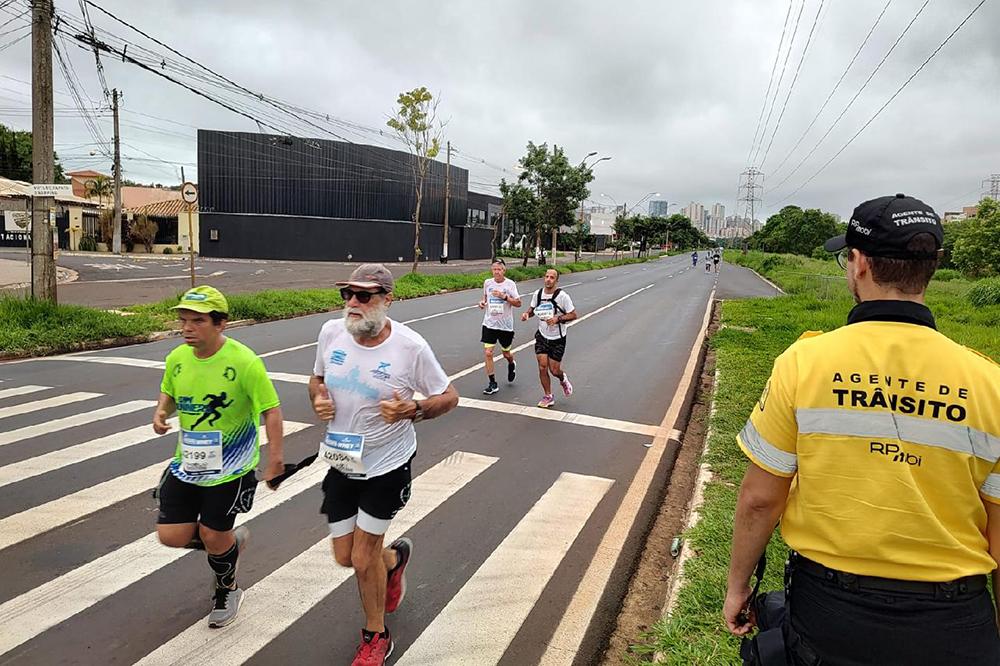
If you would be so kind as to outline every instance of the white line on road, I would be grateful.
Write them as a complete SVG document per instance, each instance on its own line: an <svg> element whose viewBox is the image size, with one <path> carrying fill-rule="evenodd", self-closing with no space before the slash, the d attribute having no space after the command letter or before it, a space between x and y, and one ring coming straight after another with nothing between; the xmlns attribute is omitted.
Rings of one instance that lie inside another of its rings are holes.
<svg viewBox="0 0 1000 666"><path fill-rule="evenodd" d="M584 414L556 411L538 407L460 397L459 406L502 413L511 414L584 426L600 428L613 431L634 433L643 435L654 436L658 434L660 430L659 426L599 417Z"/></svg>
<svg viewBox="0 0 1000 666"><path fill-rule="evenodd" d="M0 433L0 447L26 439L106 419L153 407L157 403L147 400L135 400L120 404L45 422L38 424Z"/></svg>
<svg viewBox="0 0 1000 666"><path fill-rule="evenodd" d="M15 483L99 456L133 446L152 441L161 437L154 433L150 424L145 424L131 429L110 435L0 467L0 487ZM173 418L168 421L174 428L177 424L177 418Z"/></svg>
<svg viewBox="0 0 1000 666"><path fill-rule="evenodd" d="M261 358L266 358L272 356L308 348L317 346L317 342L313 342L282 349L280 349L257 355Z"/></svg>
<svg viewBox="0 0 1000 666"><path fill-rule="evenodd" d="M151 489L156 486L169 458L141 469L91 486L0 520L0 550L77 520ZM309 424L290 421L284 421L284 434L291 434L307 428ZM266 445L266 434L262 433L261 443Z"/></svg>
<svg viewBox="0 0 1000 666"><path fill-rule="evenodd" d="M45 583L0 605L0 656L27 641L192 552L182 548L167 548L159 543L157 536L154 532L131 543ZM280 506L305 491L313 489L327 472L327 465L317 462L285 481L277 491L269 491L258 494L251 512L237 515L236 525L240 525Z"/></svg>
<svg viewBox="0 0 1000 666"><path fill-rule="evenodd" d="M607 279L608 276L603 276L598 278L594 281L601 281Z"/></svg>
<svg viewBox="0 0 1000 666"><path fill-rule="evenodd" d="M24 386L16 387L0 390L0 399L19 396L50 389L51 387L32 385L26 385Z"/></svg>
<svg viewBox="0 0 1000 666"><path fill-rule="evenodd" d="M710 319L715 291L714 287L709 296L701 328L695 340L680 382L661 424L661 434L655 437L638 468L587 569L556 630L540 662L542 666L566 666L573 663L621 552L621 546L626 540L652 483L655 472L663 456L673 425L678 417L691 384Z"/></svg>
<svg viewBox="0 0 1000 666"><path fill-rule="evenodd" d="M124 283L150 281L178 280L189 279L190 275L181 275L177 276L172 276L154 277L115 279L97 280L81 280L77 282L80 284L118 283ZM226 271L217 271L207 275L197 275L201 279L216 277L222 275Z"/></svg>
<svg viewBox="0 0 1000 666"><path fill-rule="evenodd" d="M30 413L41 410L100 397L103 394L86 392L74 392L32 402L0 408L0 419Z"/></svg>
<svg viewBox="0 0 1000 666"><path fill-rule="evenodd" d="M500 544L397 662L399 666L486 664L498 663L538 600L555 571L595 509L614 481L608 479L564 472Z"/></svg>
<svg viewBox="0 0 1000 666"><path fill-rule="evenodd" d="M212 630L201 620L138 662L136 666L196 663L210 663L220 666L243 664L295 621L353 576L353 569L335 566L332 561L328 536L268 575L247 590L247 597L251 603L244 604L238 621L223 632ZM412 498L393 520L385 539L387 544L407 531L496 462L498 458L457 451L413 480Z"/></svg>

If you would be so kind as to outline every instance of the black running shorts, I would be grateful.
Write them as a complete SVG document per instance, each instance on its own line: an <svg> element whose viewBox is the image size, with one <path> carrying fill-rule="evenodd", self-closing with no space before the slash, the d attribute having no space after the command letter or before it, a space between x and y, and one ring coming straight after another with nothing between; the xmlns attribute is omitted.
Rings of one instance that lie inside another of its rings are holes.
<svg viewBox="0 0 1000 666"><path fill-rule="evenodd" d="M158 524L200 523L211 529L224 532L232 529L238 513L248 512L252 507L257 484L255 474L251 471L236 479L214 486L201 486L179 480L173 474L167 473L161 483L158 494L159 502Z"/></svg>
<svg viewBox="0 0 1000 666"><path fill-rule="evenodd" d="M367 479L350 478L331 467L322 484L324 498L320 512L326 515L334 538L352 533L355 526L371 534L384 534L391 520L408 502L411 490L411 458L405 464L385 474Z"/></svg>
<svg viewBox="0 0 1000 666"><path fill-rule="evenodd" d="M482 328L481 342L491 346L499 343L503 350L509 350L512 345L514 337L514 331L507 331L489 328L484 325Z"/></svg>
<svg viewBox="0 0 1000 666"><path fill-rule="evenodd" d="M551 340L542 336L541 332L536 332L535 337L534 351L536 355L545 355L550 359L557 362L561 362L565 351L566 343L566 337L564 336L555 340Z"/></svg>

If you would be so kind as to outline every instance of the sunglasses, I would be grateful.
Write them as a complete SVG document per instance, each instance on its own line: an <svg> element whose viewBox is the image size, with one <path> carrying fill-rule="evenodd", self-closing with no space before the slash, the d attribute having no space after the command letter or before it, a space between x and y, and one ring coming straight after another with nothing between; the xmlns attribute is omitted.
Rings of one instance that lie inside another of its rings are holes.
<svg viewBox="0 0 1000 666"><path fill-rule="evenodd" d="M362 291L358 291L347 288L341 288L340 294L344 302L348 303L352 297L357 299L358 303L365 304L369 303L372 297L379 294L386 294L384 290L380 290L376 292Z"/></svg>
<svg viewBox="0 0 1000 666"><path fill-rule="evenodd" d="M837 263L841 269L846 270L849 259L851 248L844 248L837 253L836 254L836 259Z"/></svg>

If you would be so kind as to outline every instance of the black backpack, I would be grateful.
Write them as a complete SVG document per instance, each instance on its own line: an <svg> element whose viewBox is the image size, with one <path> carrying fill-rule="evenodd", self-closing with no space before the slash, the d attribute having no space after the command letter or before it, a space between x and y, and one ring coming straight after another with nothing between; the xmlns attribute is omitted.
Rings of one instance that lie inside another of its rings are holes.
<svg viewBox="0 0 1000 666"><path fill-rule="evenodd" d="M567 312L561 308L556 301L556 299L561 292L561 288L557 288L553 293L551 298L542 298L544 288L540 288L536 293L534 297L535 304L531 307L534 309L538 307L543 300L552 302L556 315L563 314ZM562 321L558 324L560 335L560 337L565 337Z"/></svg>

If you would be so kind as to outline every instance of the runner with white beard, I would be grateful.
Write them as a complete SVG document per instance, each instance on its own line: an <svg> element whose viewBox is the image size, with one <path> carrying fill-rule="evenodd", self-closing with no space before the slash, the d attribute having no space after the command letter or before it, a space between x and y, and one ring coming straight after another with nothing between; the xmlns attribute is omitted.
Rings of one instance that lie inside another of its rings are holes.
<svg viewBox="0 0 1000 666"><path fill-rule="evenodd" d="M414 423L445 414L458 405L458 395L426 341L412 329L387 317L395 282L389 270L381 264L362 264L346 282L338 282L345 305L343 318L329 320L319 333L317 355L308 391L315 414L328 425L320 449L320 457L331 466L322 485L324 497L321 512L327 515L336 563L355 570L366 622L353 666L382 666L394 647L383 616L396 610L406 593L405 569L413 551L412 540L402 537L385 548L382 541L393 517L408 502L411 486L411 462L417 450Z"/></svg>

